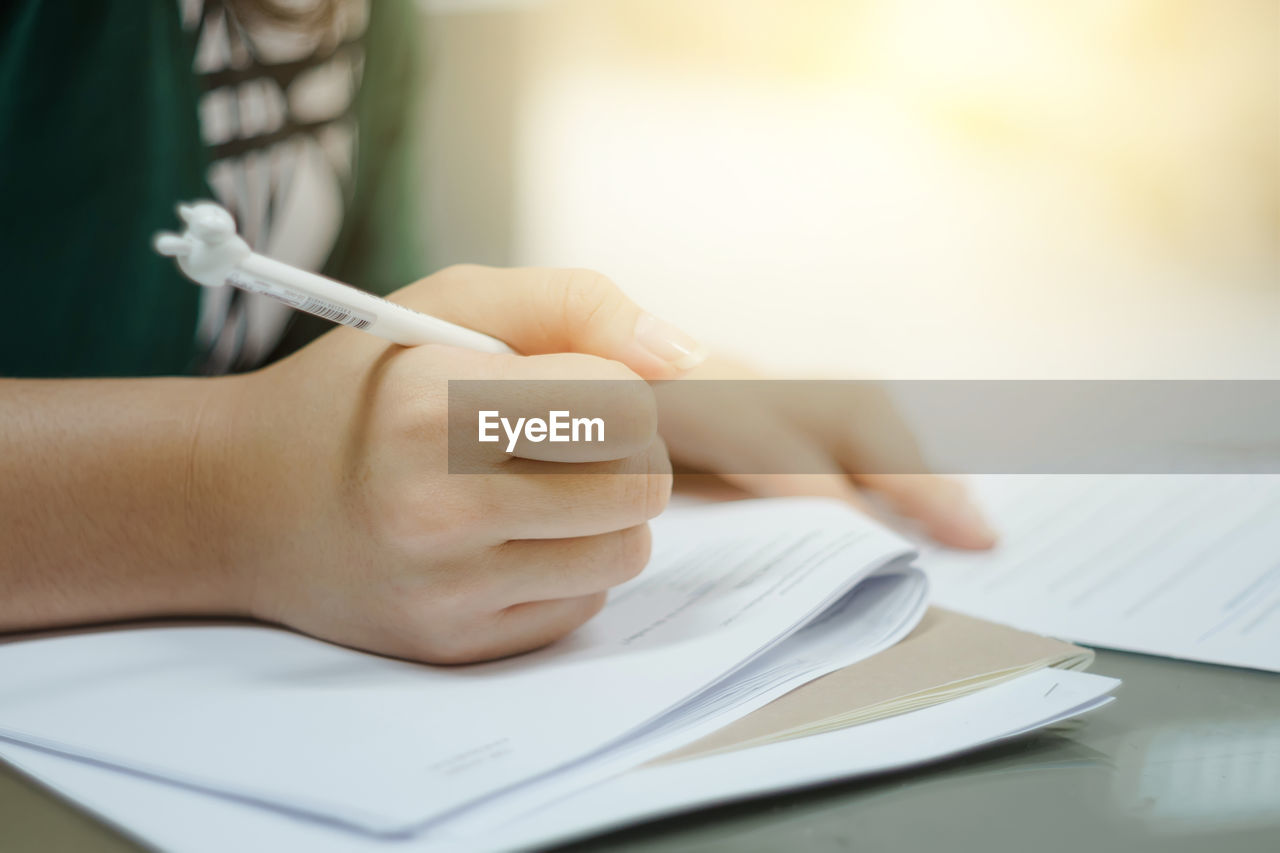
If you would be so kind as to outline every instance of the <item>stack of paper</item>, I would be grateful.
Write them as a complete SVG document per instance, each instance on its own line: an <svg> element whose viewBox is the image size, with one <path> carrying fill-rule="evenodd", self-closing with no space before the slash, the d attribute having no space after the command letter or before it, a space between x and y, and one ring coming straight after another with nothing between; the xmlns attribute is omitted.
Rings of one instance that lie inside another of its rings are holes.
<svg viewBox="0 0 1280 853"><path fill-rule="evenodd" d="M654 557L645 574L616 590L602 614L565 641L531 655L469 667L431 668L339 648L278 629L241 624L163 626L45 636L0 644L0 736L10 741L0 753L164 846L182 850L285 847L350 850L393 844L431 850L506 848L555 839L702 803L929 759L1097 707L1116 682L1067 672L1034 672L1040 666L1080 661L1080 649L983 635L982 626L955 614L936 613L893 660L860 674L847 668L890 648L915 628L925 610L926 582L907 543L836 502L787 498L670 512L656 523ZM909 727L918 713L955 726L858 755L839 752L874 726ZM174 815L191 815L186 838L174 838ZM924 709L850 729L841 727L912 709ZM742 719L788 693L762 717ZM666 755L666 763L633 771Z"/></svg>
<svg viewBox="0 0 1280 853"><path fill-rule="evenodd" d="M440 668L377 657L269 627L246 625L154 627L28 639L0 645L0 736L376 833L400 833L443 822L482 802L489 811L502 801L523 809L666 753L750 712L794 687L891 646L913 629L925 609L925 576L908 566L910 545L838 503L818 500L782 500L700 508L662 518L655 526L654 558L644 574L616 590L602 614L566 640L533 654L476 666Z"/></svg>
<svg viewBox="0 0 1280 853"><path fill-rule="evenodd" d="M522 849L562 842L642 820L747 797L906 767L943 758L1105 706L1117 680L1047 667L1078 665L1090 655L1075 647L934 609L908 638L891 650L813 682L834 705L815 704L816 694L795 702L800 689L739 721L739 733L764 734L769 745L752 747L746 740L698 756L677 753L542 806L497 818L490 813L440 829L394 837L378 837L335 828L309 819L206 794L14 744L0 743L0 756L150 844L172 850L207 853L229 849L303 849L317 853L376 853L394 850L435 853L470 850ZM791 738L784 733L839 708L859 709L874 721L809 737ZM921 693L935 698L913 712L893 714L891 709L918 703ZM943 702L950 686L984 685Z"/></svg>

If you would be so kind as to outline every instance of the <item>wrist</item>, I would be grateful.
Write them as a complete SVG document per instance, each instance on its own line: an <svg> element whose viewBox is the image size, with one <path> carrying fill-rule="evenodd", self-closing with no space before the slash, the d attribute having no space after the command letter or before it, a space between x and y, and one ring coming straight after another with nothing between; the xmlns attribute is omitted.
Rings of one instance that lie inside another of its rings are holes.
<svg viewBox="0 0 1280 853"><path fill-rule="evenodd" d="M308 395L298 391L306 386L281 363L251 373L206 380L210 389L195 424L192 442L191 510L193 533L216 587L209 591L222 612L276 622L283 621L282 610L313 571L315 562L327 554L323 545L315 545L333 530L328 477L336 451L311 432L297 430L294 425L308 412L322 421L326 415L313 413Z"/></svg>
<svg viewBox="0 0 1280 853"><path fill-rule="evenodd" d="M211 613L240 616L254 616L256 595L255 568L264 545L259 532L258 508L249 500L253 494L252 457L256 443L252 435L252 397L253 373L197 380L202 391L193 402L188 449L182 493L186 533L191 553L199 556L197 561L203 578L200 607Z"/></svg>

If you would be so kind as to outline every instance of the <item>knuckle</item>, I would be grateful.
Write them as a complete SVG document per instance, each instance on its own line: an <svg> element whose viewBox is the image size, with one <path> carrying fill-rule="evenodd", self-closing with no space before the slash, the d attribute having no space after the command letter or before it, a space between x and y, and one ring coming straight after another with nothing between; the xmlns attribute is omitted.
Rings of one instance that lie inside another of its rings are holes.
<svg viewBox="0 0 1280 853"><path fill-rule="evenodd" d="M646 457L648 472L639 478L645 483L644 512L646 520L655 518L665 510L670 500L674 481L670 459L665 447L661 441L655 441Z"/></svg>
<svg viewBox="0 0 1280 853"><path fill-rule="evenodd" d="M441 389L427 386L416 388L403 407L402 427L411 440L429 442L429 447L439 447L448 439L449 419L449 408L447 400L441 398Z"/></svg>
<svg viewBox="0 0 1280 853"><path fill-rule="evenodd" d="M454 553L472 540L476 531L491 523L494 515L492 506L471 489L440 490L416 477L381 491L370 516L377 520L383 540L388 546L413 557Z"/></svg>
<svg viewBox="0 0 1280 853"><path fill-rule="evenodd" d="M605 276L592 270L573 269L563 271L561 275L554 278L560 287L558 296L563 320L567 328L589 326L616 306L620 292L615 284Z"/></svg>
<svg viewBox="0 0 1280 853"><path fill-rule="evenodd" d="M393 359L388 365L385 379L369 392L373 397L379 413L378 420L391 425L394 437L440 439L444 436L448 421L447 385L423 368L421 354L411 350L409 357Z"/></svg>
<svg viewBox="0 0 1280 853"><path fill-rule="evenodd" d="M649 562L652 546L652 535L647 522L617 533L616 553L612 566L614 570L613 584L616 585L632 579L640 574Z"/></svg>
<svg viewBox="0 0 1280 853"><path fill-rule="evenodd" d="M619 496L619 503L622 510L620 517L626 524L634 524L649 520L648 512L651 487L645 474L625 473L614 476Z"/></svg>
<svg viewBox="0 0 1280 853"><path fill-rule="evenodd" d="M601 408L608 412L606 419L613 431L613 436L618 442L618 446L635 454L643 453L657 441L659 426L659 414L655 394L648 384L633 377L624 382L612 382L597 391Z"/></svg>
<svg viewBox="0 0 1280 853"><path fill-rule="evenodd" d="M641 456L629 458L623 472L612 475L616 505L621 509L620 515L632 524L642 524L661 514L669 501L673 483L670 464L663 447L657 451L651 450Z"/></svg>

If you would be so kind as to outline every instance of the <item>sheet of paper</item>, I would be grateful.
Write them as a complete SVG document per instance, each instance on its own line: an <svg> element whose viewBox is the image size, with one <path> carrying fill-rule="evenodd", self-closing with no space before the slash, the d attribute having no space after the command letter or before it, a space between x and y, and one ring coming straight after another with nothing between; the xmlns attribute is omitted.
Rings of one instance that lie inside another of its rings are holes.
<svg viewBox="0 0 1280 853"><path fill-rule="evenodd" d="M1110 701L1109 694L1120 686L1119 680L1086 673L1042 670L938 706L824 734L635 771L495 833L499 846L541 846L651 818L685 812L758 794L788 790L923 763L970 750L987 743L1094 710Z"/></svg>
<svg viewBox="0 0 1280 853"><path fill-rule="evenodd" d="M1110 476L1008 476L975 478L974 486L1001 533L1001 543L993 554L966 554L925 547L920 564L929 570L937 604L1025 629L1092 645L1280 672L1280 476Z"/></svg>
<svg viewBox="0 0 1280 853"><path fill-rule="evenodd" d="M311 853L451 853L542 846L644 820L739 798L909 767L950 756L1101 707L1120 682L1083 672L1039 671L942 705L836 732L629 773L564 800L523 821L499 827L482 842L449 842L434 836L375 837L267 808L212 795L0 740L1 757L149 845L176 853L222 853L227 850L305 850Z"/></svg>
<svg viewBox="0 0 1280 853"><path fill-rule="evenodd" d="M402 832L615 744L749 662L813 618L869 575L910 555L910 546L834 501L786 499L692 509L666 515L654 524L654 558L643 575L616 590L602 614L564 641L529 655L472 667L434 668L363 654L276 629L249 625L153 627L31 639L0 644L0 735L379 832ZM752 707L741 701L719 706L725 722ZM759 678L740 699L766 692L775 682ZM776 674L775 681L823 671L810 666ZM903 611L903 634L922 610Z"/></svg>
<svg viewBox="0 0 1280 853"><path fill-rule="evenodd" d="M887 651L904 638L923 616L927 603L927 582L922 571L906 567L870 577L808 625L726 679L610 749L556 771L507 794L468 807L432 825L432 829L456 835L485 836L497 825L537 811L548 803L618 775L675 750L765 706L813 679Z"/></svg>

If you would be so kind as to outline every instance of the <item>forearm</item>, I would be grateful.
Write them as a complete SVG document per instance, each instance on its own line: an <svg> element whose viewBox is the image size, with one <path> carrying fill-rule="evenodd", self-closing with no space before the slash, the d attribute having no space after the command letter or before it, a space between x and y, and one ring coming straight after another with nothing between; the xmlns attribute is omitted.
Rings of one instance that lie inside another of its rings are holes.
<svg viewBox="0 0 1280 853"><path fill-rule="evenodd" d="M125 379L117 380L0 380L0 632L150 616L242 613L244 604L230 548L233 529L223 477L217 476L213 454L207 452L214 404L228 379Z"/></svg>

